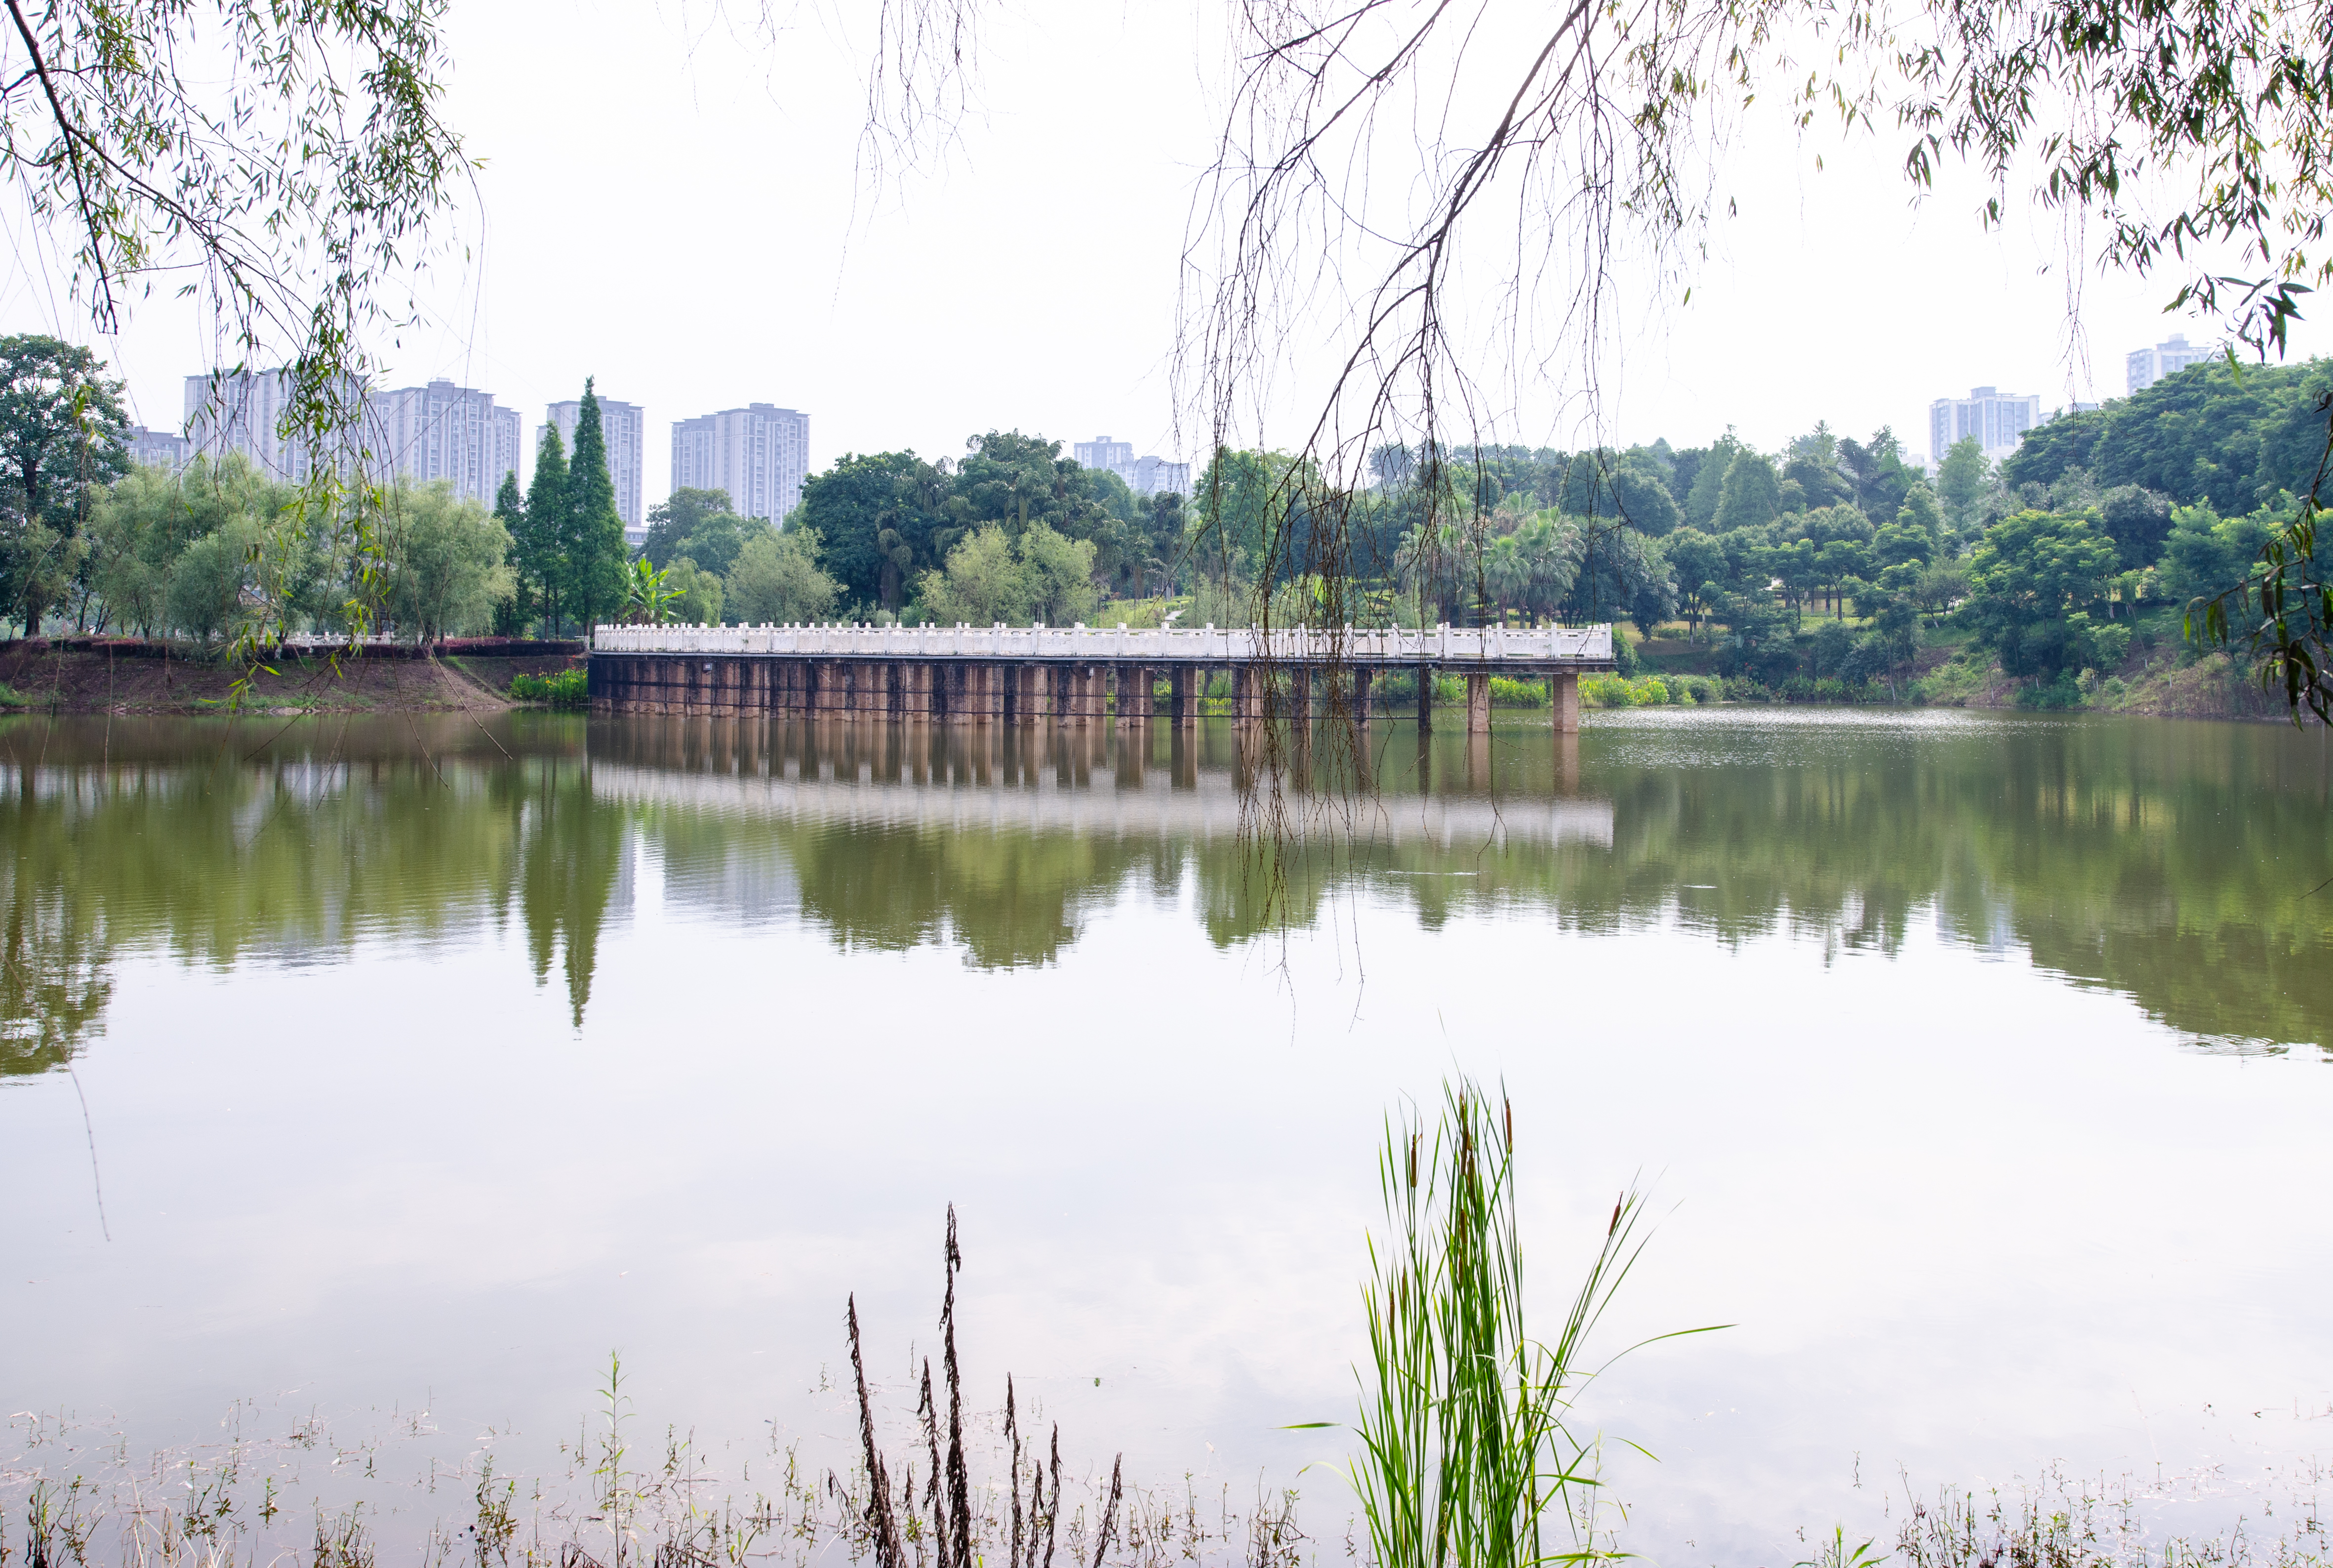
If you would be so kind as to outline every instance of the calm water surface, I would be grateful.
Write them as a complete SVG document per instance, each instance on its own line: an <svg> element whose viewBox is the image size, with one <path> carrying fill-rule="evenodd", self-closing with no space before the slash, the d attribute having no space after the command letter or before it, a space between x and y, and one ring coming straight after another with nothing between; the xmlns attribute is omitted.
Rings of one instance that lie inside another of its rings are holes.
<svg viewBox="0 0 2333 1568"><path fill-rule="evenodd" d="M1631 1545L1669 1562L1790 1562L1799 1527L1884 1523L1904 1484L1999 1482L2058 1460L2079 1471L2212 1476L2224 1513L2260 1469L2333 1449L2333 765L2324 738L2266 726L1733 709L1598 715L1570 747L1526 726L1480 742L1374 731L1376 793L1310 807L1290 783L1291 849L1262 855L1234 736L803 730L679 720L11 722L0 734L6 923L0 971L0 1170L11 1246L0 1292L0 1401L156 1448L320 1414L349 1430L404 1421L451 1464L492 1448L507 1471L552 1464L619 1348L641 1418L736 1459L792 1441L820 1466L850 1458L841 1304L854 1290L887 1388L931 1344L943 1208L960 1213L967 1379L992 1399L1007 1371L1058 1419L1071 1463L1301 1489L1324 1561L1342 1555L1338 1433L1281 1429L1349 1414L1381 1118L1456 1068L1504 1079L1515 1101L1541 1308L1554 1311L1623 1185L1649 1185L1660 1225L1608 1337L1733 1323L1624 1359L1594 1393L1591 1422L1659 1454L1612 1461ZM1350 779L1324 751L1302 783Z"/></svg>

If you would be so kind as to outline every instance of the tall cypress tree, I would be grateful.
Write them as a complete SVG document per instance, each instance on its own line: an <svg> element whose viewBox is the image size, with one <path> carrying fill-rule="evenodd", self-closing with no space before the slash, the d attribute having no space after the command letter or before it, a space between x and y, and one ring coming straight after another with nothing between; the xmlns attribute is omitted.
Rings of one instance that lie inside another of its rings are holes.
<svg viewBox="0 0 2333 1568"><path fill-rule="evenodd" d="M525 505L514 472L506 472L499 486L494 511L511 538L511 557L516 580L512 599L495 607L495 630L502 635L522 635L534 611L528 577L522 562L525 527Z"/></svg>
<svg viewBox="0 0 2333 1568"><path fill-rule="evenodd" d="M567 574L563 556L570 497L569 467L556 426L545 426L525 506L524 531L520 535L519 564L522 576L534 582L548 635L557 636L562 586Z"/></svg>
<svg viewBox="0 0 2333 1568"><path fill-rule="evenodd" d="M588 630L601 611L614 611L620 597L627 551L608 463L600 415L592 380L588 377L577 425L573 457L569 474L567 558L570 601Z"/></svg>

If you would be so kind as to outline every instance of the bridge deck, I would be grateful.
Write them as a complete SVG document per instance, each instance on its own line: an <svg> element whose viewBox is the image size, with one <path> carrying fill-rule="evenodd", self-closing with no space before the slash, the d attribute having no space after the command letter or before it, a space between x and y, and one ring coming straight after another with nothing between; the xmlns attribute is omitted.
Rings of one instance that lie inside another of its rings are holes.
<svg viewBox="0 0 2333 1568"><path fill-rule="evenodd" d="M1346 629L1339 631L1243 628L1166 629L1010 627L987 628L814 625L741 627L600 626L591 640L593 655L715 655L847 661L988 661L1078 665L1229 666L1253 664L1486 668L1525 674L1615 669L1610 626L1518 629Z"/></svg>

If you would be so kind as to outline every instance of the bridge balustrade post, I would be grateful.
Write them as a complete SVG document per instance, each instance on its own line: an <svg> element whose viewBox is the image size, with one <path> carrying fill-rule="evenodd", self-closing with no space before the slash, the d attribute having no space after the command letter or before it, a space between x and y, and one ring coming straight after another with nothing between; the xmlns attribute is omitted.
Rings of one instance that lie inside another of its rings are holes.
<svg viewBox="0 0 2333 1568"><path fill-rule="evenodd" d="M1490 676L1484 672L1468 671L1465 676L1467 729L1470 734L1486 734L1490 727Z"/></svg>

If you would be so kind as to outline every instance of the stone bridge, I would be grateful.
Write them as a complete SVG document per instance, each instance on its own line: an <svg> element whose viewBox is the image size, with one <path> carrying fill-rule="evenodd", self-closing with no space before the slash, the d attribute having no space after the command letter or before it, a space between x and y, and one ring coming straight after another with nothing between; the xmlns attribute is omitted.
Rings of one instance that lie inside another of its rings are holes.
<svg viewBox="0 0 2333 1568"><path fill-rule="evenodd" d="M588 669L591 711L726 717L773 716L920 721L1194 725L1208 677L1221 669L1230 676L1232 719L1242 725L1338 715L1368 723L1372 681L1390 669L1416 672L1418 724L1432 727L1435 675L1463 676L1467 729L1488 730L1491 678L1547 679L1558 735L1579 730L1579 674L1614 669L1611 627L1291 630L858 626L836 624L743 627L601 626L595 630ZM1162 714L1154 688L1163 677L1169 688Z"/></svg>

